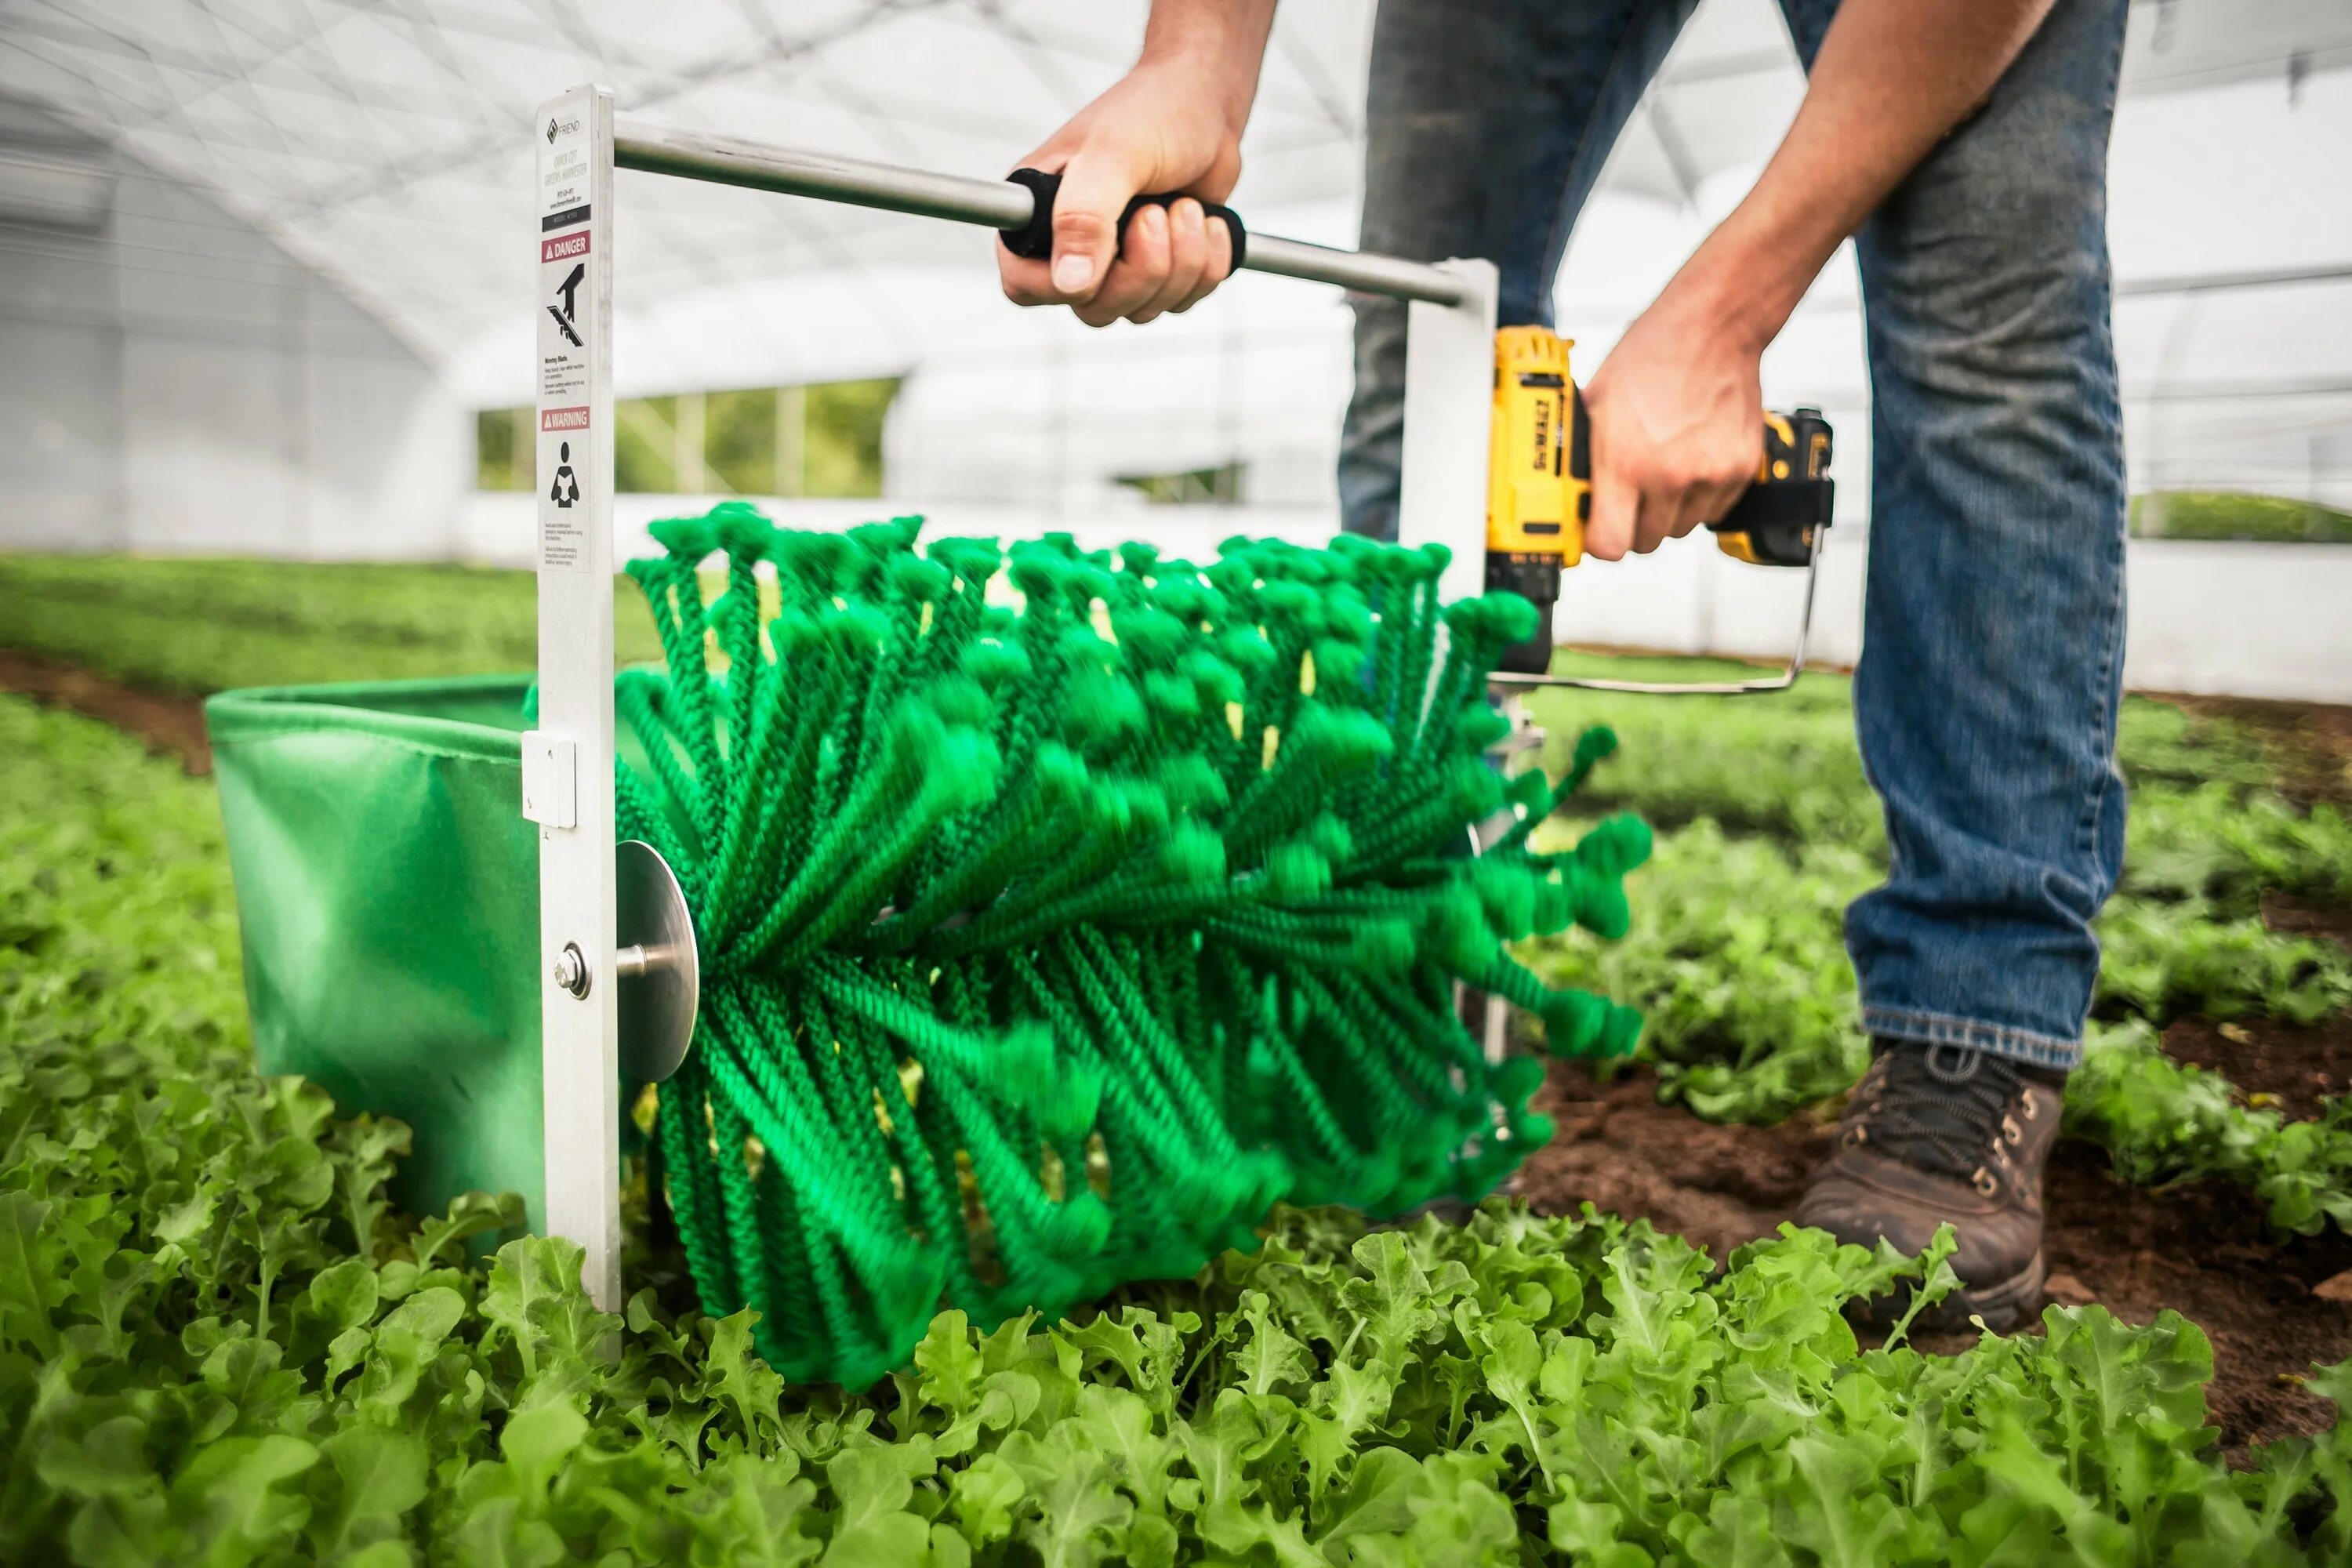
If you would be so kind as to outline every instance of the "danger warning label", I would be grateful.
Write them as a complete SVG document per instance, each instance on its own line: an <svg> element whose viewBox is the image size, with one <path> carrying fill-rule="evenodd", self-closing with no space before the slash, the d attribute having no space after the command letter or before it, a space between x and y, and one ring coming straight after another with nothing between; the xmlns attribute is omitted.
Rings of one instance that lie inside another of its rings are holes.
<svg viewBox="0 0 2352 1568"><path fill-rule="evenodd" d="M606 552L597 547L609 535L610 437L593 426L597 406L611 407L600 333L607 329L605 281L593 274L609 258L593 253L591 205L599 174L592 154L593 101L580 94L551 107L541 119L539 154L538 297L539 428L536 441L539 537L538 563L541 570L589 572L601 569Z"/></svg>

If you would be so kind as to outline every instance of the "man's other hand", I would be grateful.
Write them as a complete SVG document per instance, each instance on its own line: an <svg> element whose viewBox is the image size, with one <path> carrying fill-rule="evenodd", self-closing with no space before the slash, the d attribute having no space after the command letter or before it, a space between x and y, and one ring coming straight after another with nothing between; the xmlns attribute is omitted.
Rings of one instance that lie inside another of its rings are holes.
<svg viewBox="0 0 2352 1568"><path fill-rule="evenodd" d="M1583 391L1590 421L1594 495L1583 547L1604 561L1653 551L1663 542L1725 517L1756 475L1762 451L1759 349L1671 285L1627 331Z"/></svg>
<svg viewBox="0 0 2352 1568"><path fill-rule="evenodd" d="M1054 212L1051 259L1022 259L998 245L997 257L1004 294L1021 305L1068 304L1079 320L1097 328L1122 318L1143 323L1166 311L1185 311L1213 289L1232 270L1232 239L1223 221L1205 218L1200 199L1139 208L1119 240L1118 218L1132 196L1174 190L1222 204L1240 174L1239 124L1226 108L1232 94L1207 89L1198 70L1183 62L1146 59L1024 159L1021 165L1063 175Z"/></svg>

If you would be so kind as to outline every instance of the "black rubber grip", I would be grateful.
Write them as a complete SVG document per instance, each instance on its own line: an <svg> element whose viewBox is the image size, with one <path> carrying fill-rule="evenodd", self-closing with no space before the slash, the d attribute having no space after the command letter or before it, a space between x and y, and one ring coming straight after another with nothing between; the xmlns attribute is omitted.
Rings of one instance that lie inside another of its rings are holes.
<svg viewBox="0 0 2352 1568"><path fill-rule="evenodd" d="M1008 181L1031 188L1035 199L1030 220L1023 227L1000 231L1000 237L1008 252L1025 259L1046 260L1052 256L1054 207L1062 175L1023 167L1007 175ZM1231 272L1238 272L1244 267L1247 237L1243 221L1230 207L1202 200L1204 216L1223 220L1231 239ZM1118 233L1122 238L1129 220L1146 205L1165 208L1186 193L1139 195L1129 201L1118 219Z"/></svg>
<svg viewBox="0 0 2352 1568"><path fill-rule="evenodd" d="M1768 480L1751 484L1724 518L1706 526L1717 531L1739 531L1776 526L1829 526L1834 504L1834 482L1827 478L1816 479L1797 479Z"/></svg>

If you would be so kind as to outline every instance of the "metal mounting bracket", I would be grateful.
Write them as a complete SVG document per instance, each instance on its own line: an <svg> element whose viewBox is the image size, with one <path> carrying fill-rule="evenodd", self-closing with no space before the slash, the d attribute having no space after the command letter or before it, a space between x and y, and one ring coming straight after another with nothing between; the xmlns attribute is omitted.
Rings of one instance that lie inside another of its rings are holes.
<svg viewBox="0 0 2352 1568"><path fill-rule="evenodd" d="M577 749L573 742L534 730L524 732L521 741L522 816L546 827L571 828L577 825Z"/></svg>

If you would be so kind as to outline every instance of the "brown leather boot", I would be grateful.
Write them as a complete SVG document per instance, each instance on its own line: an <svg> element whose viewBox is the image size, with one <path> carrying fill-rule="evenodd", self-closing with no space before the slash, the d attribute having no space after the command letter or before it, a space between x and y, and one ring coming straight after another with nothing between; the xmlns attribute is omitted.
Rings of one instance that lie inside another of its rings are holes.
<svg viewBox="0 0 2352 1568"><path fill-rule="evenodd" d="M1992 1329L2008 1329L2039 1312L2046 1271L2042 1251L2043 1167L2059 1129L2063 1074L2032 1068L1971 1048L1880 1041L1874 1061L1853 1094L1832 1154L1812 1173L1799 1210L1799 1223L1825 1229L1842 1240L1871 1247L1883 1237L1910 1254L1924 1249L1941 1223L1954 1225L1958 1248L1951 1263L1963 1286L1931 1315L1939 1323L1958 1324L1977 1314ZM1862 1305L1873 1317L1889 1314L1888 1298ZM1898 1295L1891 1310L1899 1311L1908 1297Z"/></svg>

